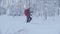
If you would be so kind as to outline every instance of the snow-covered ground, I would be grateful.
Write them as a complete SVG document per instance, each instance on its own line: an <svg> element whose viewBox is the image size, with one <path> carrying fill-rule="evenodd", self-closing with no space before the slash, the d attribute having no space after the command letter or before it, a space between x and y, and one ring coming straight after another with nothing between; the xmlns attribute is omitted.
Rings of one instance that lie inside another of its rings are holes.
<svg viewBox="0 0 60 34"><path fill-rule="evenodd" d="M33 18L31 22L30 23L26 23L26 17L24 16L10 17L12 16L0 16L0 30L1 34L59 34L60 32L60 16L50 17L49 16L47 20L46 20L42 17L37 17L35 16L31 18Z"/></svg>

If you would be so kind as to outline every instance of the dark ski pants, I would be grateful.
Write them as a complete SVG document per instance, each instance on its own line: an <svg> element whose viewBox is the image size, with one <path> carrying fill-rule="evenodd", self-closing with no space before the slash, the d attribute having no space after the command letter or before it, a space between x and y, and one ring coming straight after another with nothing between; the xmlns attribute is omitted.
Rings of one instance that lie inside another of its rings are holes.
<svg viewBox="0 0 60 34"><path fill-rule="evenodd" d="M33 19L29 16L27 16L27 23L31 21Z"/></svg>

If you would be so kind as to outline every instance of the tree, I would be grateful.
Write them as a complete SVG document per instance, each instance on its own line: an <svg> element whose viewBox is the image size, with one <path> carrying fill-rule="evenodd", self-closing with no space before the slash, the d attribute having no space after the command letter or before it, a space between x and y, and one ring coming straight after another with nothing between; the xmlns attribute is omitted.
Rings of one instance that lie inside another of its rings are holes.
<svg viewBox="0 0 60 34"><path fill-rule="evenodd" d="M0 7L0 15L6 15L6 9L2 7Z"/></svg>

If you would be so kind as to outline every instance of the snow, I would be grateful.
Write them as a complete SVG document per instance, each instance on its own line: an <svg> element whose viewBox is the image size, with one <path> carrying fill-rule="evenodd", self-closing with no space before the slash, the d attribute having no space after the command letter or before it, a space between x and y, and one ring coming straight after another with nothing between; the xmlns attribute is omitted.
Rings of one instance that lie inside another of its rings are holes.
<svg viewBox="0 0 60 34"><path fill-rule="evenodd" d="M60 20L59 22L60 18L59 16L52 17L48 17L48 19L46 20L42 17L37 17L35 16L31 18L33 18L31 22L30 23L26 23L26 17L24 16L19 16L15 17L9 16L0 16L0 28L1 32L0 30L1 34L59 34L60 32Z"/></svg>

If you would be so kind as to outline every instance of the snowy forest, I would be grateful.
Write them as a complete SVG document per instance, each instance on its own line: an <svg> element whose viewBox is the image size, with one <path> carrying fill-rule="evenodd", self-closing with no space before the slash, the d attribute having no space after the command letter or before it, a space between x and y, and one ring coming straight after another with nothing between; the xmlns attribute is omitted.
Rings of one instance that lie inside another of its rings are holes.
<svg viewBox="0 0 60 34"><path fill-rule="evenodd" d="M47 17L55 16L59 16L60 14L60 0L0 0L0 15L15 16L23 16L24 14L24 5L25 3L28 8L29 6L32 13L32 16L41 16L46 18L47 20Z"/></svg>

